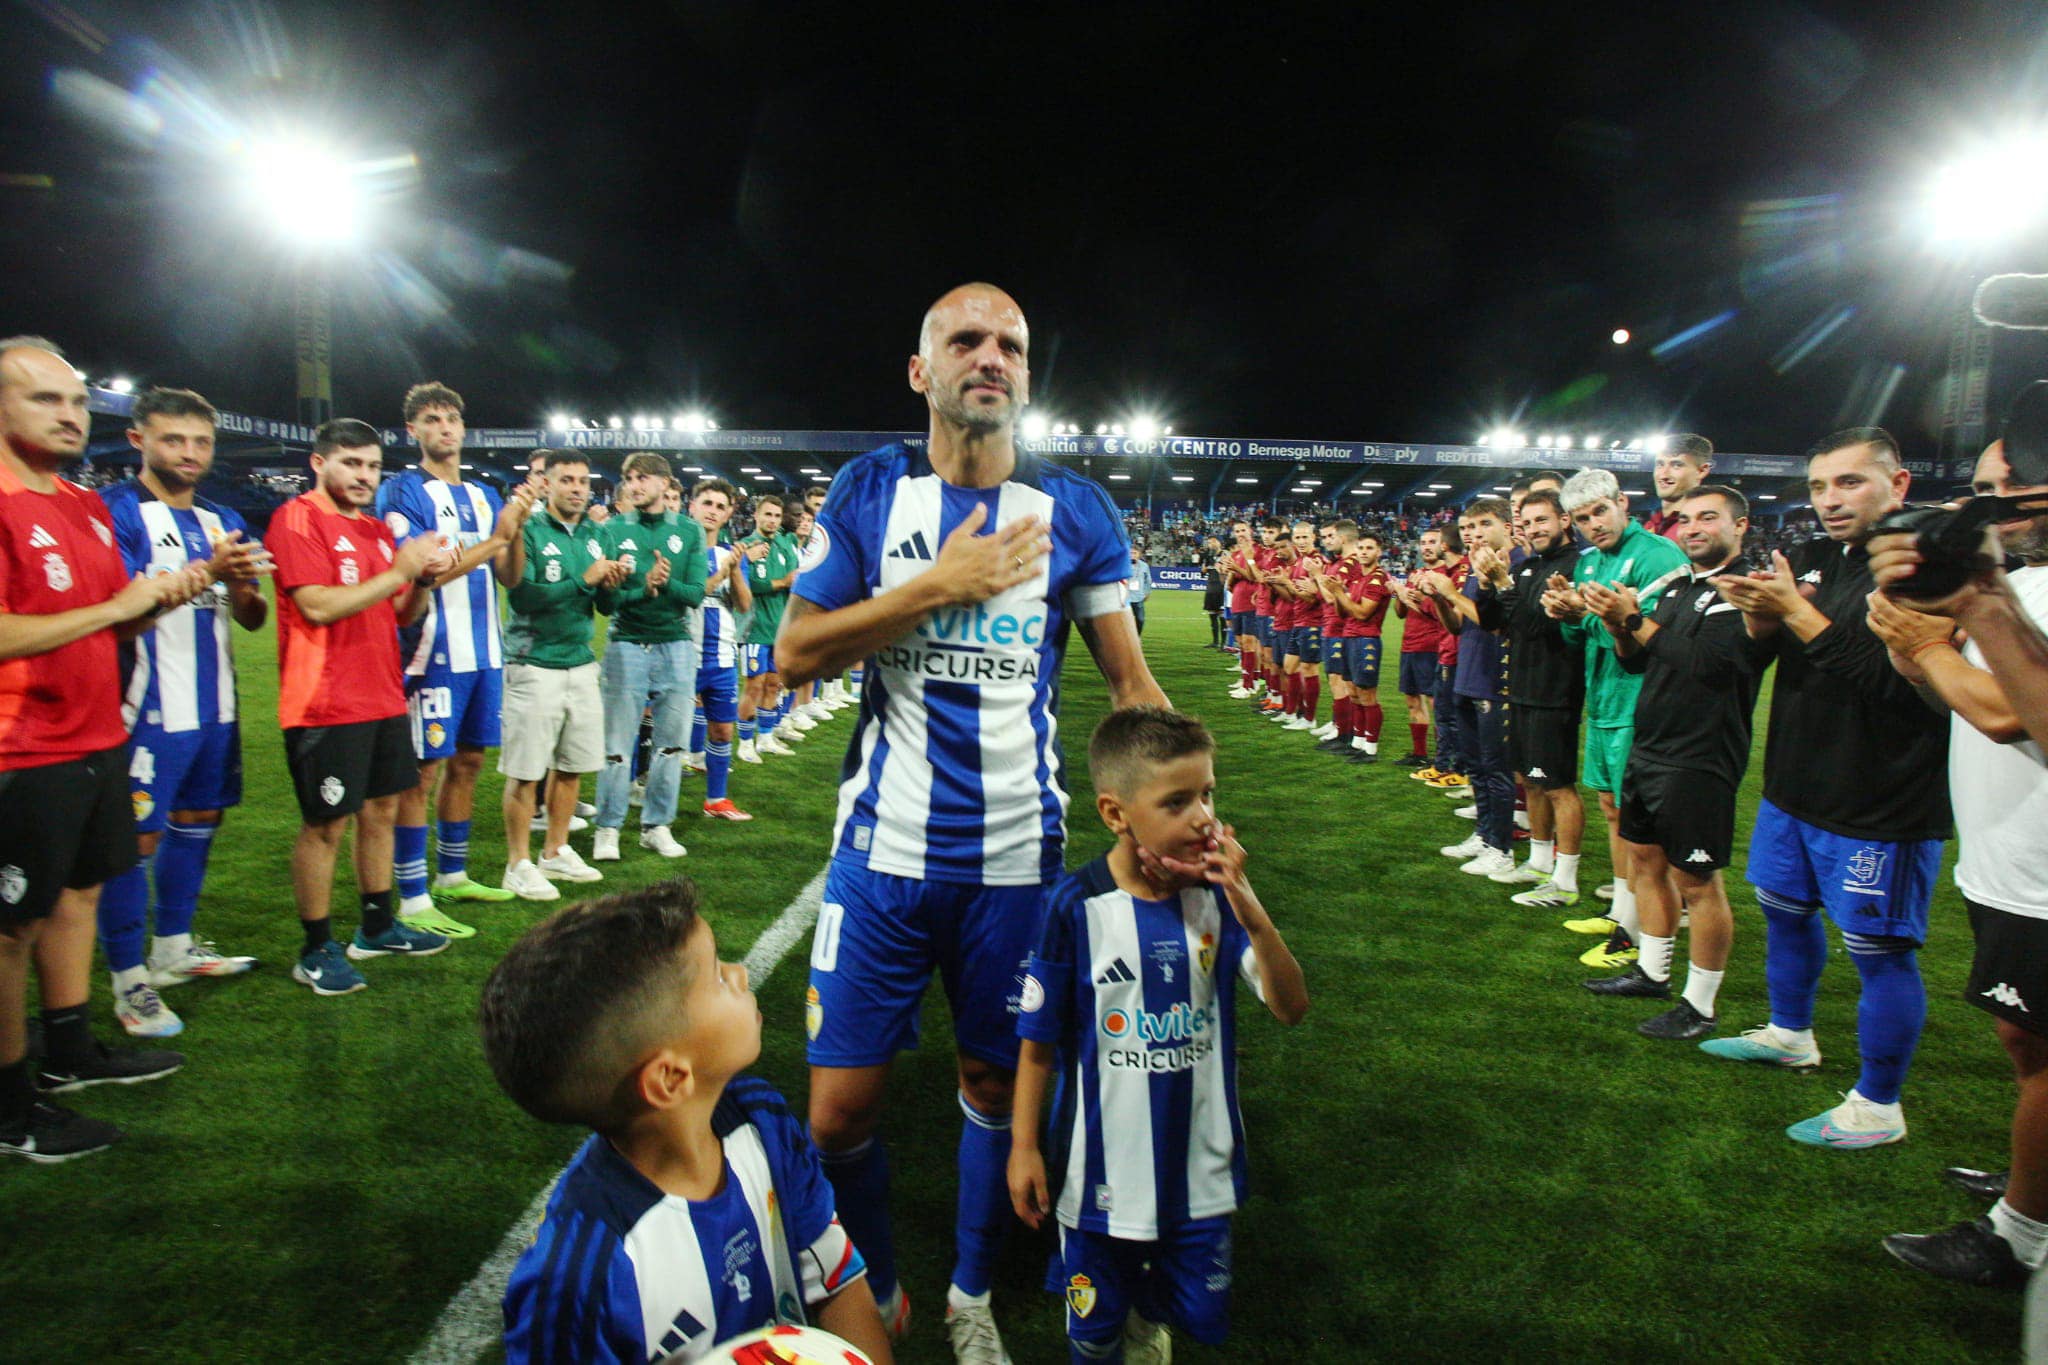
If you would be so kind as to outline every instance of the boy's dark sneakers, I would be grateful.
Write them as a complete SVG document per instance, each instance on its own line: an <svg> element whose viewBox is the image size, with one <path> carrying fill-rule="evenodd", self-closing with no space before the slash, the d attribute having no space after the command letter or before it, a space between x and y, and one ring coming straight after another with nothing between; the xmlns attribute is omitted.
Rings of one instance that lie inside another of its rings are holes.
<svg viewBox="0 0 2048 1365"><path fill-rule="evenodd" d="M2032 1272L2014 1256L2009 1244L1993 1230L1989 1217L1981 1217L1931 1235L1897 1234L1882 1239L1885 1250L1903 1263L1939 1277L1982 1287L2018 1292L2025 1288Z"/></svg>
<svg viewBox="0 0 2048 1365"><path fill-rule="evenodd" d="M1669 982L1657 982L1646 976L1639 965L1633 965L1622 975L1583 981L1584 988L1597 995L1665 999L1670 999L1671 993Z"/></svg>
<svg viewBox="0 0 2048 1365"><path fill-rule="evenodd" d="M1638 1024L1637 1031L1645 1037L1663 1040L1690 1041L1709 1036L1717 1026L1717 1018L1701 1015L1689 1001L1681 999L1672 1009Z"/></svg>
<svg viewBox="0 0 2048 1365"><path fill-rule="evenodd" d="M1316 746L1319 751L1333 753L1343 753L1349 751L1352 747L1348 738L1336 737L1320 741Z"/></svg>
<svg viewBox="0 0 2048 1365"><path fill-rule="evenodd" d="M1349 753L1344 756L1347 761L1354 764L1374 764L1378 762L1377 756L1369 751L1353 747Z"/></svg>
<svg viewBox="0 0 2048 1365"><path fill-rule="evenodd" d="M161 1049L114 1049L95 1039L91 1050L81 1058L67 1059L44 1058L38 1066L37 1085L44 1093L66 1093L101 1084L134 1084L168 1076L182 1067L186 1060L182 1053Z"/></svg>
<svg viewBox="0 0 2048 1365"><path fill-rule="evenodd" d="M12 1128L0 1125L0 1155L20 1157L39 1164L54 1164L103 1150L121 1139L122 1132L111 1123L86 1117L61 1106L37 1101L20 1125Z"/></svg>
<svg viewBox="0 0 2048 1365"><path fill-rule="evenodd" d="M1431 761L1427 756L1411 754L1394 761L1396 766L1413 769L1419 769L1429 766Z"/></svg>
<svg viewBox="0 0 2048 1365"><path fill-rule="evenodd" d="M2002 1199L2007 1191L2009 1171L1985 1171L1953 1165L1941 1171L1941 1179L1973 1196L1988 1200Z"/></svg>

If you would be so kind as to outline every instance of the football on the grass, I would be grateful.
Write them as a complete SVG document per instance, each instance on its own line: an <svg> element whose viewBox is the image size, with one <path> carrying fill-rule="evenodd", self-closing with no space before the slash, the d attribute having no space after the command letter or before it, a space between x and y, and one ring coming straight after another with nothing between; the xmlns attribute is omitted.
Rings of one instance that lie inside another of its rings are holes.
<svg viewBox="0 0 2048 1365"><path fill-rule="evenodd" d="M870 1357L835 1335L816 1327L790 1324L776 1324L718 1344L707 1360L738 1365L874 1365Z"/></svg>

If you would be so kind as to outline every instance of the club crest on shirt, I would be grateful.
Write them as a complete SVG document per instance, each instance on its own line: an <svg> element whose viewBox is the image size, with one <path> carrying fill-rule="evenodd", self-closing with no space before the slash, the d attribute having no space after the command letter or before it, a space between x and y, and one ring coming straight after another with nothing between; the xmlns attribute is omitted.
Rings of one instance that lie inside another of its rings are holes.
<svg viewBox="0 0 2048 1365"><path fill-rule="evenodd" d="M52 591L61 592L69 591L73 584L73 578L68 564L60 554L52 552L44 556L44 567L48 586Z"/></svg>
<svg viewBox="0 0 2048 1365"><path fill-rule="evenodd" d="M824 1014L819 990L814 986L808 988L806 993L805 1016L806 1031L809 1039L815 1041L821 1032Z"/></svg>
<svg viewBox="0 0 2048 1365"><path fill-rule="evenodd" d="M1200 969L1204 975L1211 974L1214 969L1216 954L1215 936L1211 933L1204 933L1200 940L1197 957Z"/></svg>
<svg viewBox="0 0 2048 1365"><path fill-rule="evenodd" d="M321 781L319 793L324 803L330 806L338 805L345 794L345 788L338 778L330 776Z"/></svg>
<svg viewBox="0 0 2048 1365"><path fill-rule="evenodd" d="M155 809L153 798L147 790L137 789L130 794L134 820L141 821L147 819Z"/></svg>
<svg viewBox="0 0 2048 1365"><path fill-rule="evenodd" d="M1097 1303L1097 1291L1090 1277L1081 1273L1077 1273L1069 1278L1066 1295L1069 1306L1077 1317L1087 1318Z"/></svg>

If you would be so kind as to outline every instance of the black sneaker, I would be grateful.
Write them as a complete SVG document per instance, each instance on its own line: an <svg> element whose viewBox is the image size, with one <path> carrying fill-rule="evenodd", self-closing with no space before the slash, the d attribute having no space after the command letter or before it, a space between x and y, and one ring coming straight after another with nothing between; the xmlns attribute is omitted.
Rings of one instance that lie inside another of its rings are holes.
<svg viewBox="0 0 2048 1365"><path fill-rule="evenodd" d="M1713 1033L1717 1023L1716 1017L1702 1016L1688 1001L1681 999L1672 1009L1638 1024L1637 1031L1645 1037L1663 1040L1690 1041L1705 1037Z"/></svg>
<svg viewBox="0 0 2048 1365"><path fill-rule="evenodd" d="M39 1065L37 1085L45 1093L65 1093L100 1084L134 1084L168 1076L182 1067L186 1061L183 1053L159 1049L114 1049L95 1039L91 1050L83 1058L64 1061L47 1058Z"/></svg>
<svg viewBox="0 0 2048 1365"><path fill-rule="evenodd" d="M1953 1165L1941 1171L1941 1179L1978 1198L1992 1200L2003 1198L2007 1191L2009 1171L1985 1171Z"/></svg>
<svg viewBox="0 0 2048 1365"><path fill-rule="evenodd" d="M1981 1287L2018 1292L2026 1287L2032 1272L2016 1259L2009 1244L1993 1230L1989 1217L1981 1217L1930 1235L1897 1234L1883 1238L1884 1249L1903 1263L1936 1276Z"/></svg>
<svg viewBox="0 0 2048 1365"><path fill-rule="evenodd" d="M1351 749L1350 739L1341 737L1333 737L1319 742L1315 747L1320 751L1332 753L1342 753Z"/></svg>
<svg viewBox="0 0 2048 1365"><path fill-rule="evenodd" d="M14 1129L0 1128L0 1155L17 1156L38 1164L53 1164L103 1150L123 1138L121 1130L107 1122L86 1117L61 1106L37 1101L32 1107L23 1125Z"/></svg>
<svg viewBox="0 0 2048 1365"><path fill-rule="evenodd" d="M1363 749L1354 748L1344 755L1346 761L1355 764L1374 764L1378 762L1378 756Z"/></svg>
<svg viewBox="0 0 2048 1365"><path fill-rule="evenodd" d="M1395 761L1395 766L1414 769L1419 769L1430 765L1431 761L1427 756L1423 755L1410 754Z"/></svg>
<svg viewBox="0 0 2048 1365"><path fill-rule="evenodd" d="M1597 995L1665 999L1671 996L1669 981L1659 982L1647 977L1639 965L1631 965L1627 972L1617 976L1587 980L1582 983L1585 989Z"/></svg>

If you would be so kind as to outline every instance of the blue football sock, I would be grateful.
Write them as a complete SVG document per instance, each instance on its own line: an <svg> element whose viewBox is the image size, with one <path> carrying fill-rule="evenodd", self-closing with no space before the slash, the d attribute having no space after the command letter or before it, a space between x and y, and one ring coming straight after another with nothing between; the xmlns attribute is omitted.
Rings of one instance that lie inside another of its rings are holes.
<svg viewBox="0 0 2048 1365"><path fill-rule="evenodd" d="M428 879L426 855L428 830L425 826L400 825L394 828L394 870L397 890L402 899L414 899L428 895Z"/></svg>
<svg viewBox="0 0 2048 1365"><path fill-rule="evenodd" d="M776 703L774 714L775 727L779 727L787 718L790 712L793 694L785 689L779 696Z"/></svg>
<svg viewBox="0 0 2048 1365"><path fill-rule="evenodd" d="M869 1285L877 1301L888 1298L898 1284L888 1207L890 1177L886 1150L880 1138L873 1138L854 1149L839 1153L818 1152L827 1181L833 1188L836 1211L845 1230L867 1264Z"/></svg>
<svg viewBox="0 0 2048 1365"><path fill-rule="evenodd" d="M1862 1066L1855 1089L1862 1097L1878 1104L1896 1103L1926 1019L1927 999L1914 945L1908 940L1860 935L1845 935L1851 959L1860 973L1862 986L1858 1012L1858 1044Z"/></svg>
<svg viewBox="0 0 2048 1365"><path fill-rule="evenodd" d="M1011 1121L1009 1115L989 1116L973 1108L963 1093L958 1100L964 1116L958 1155L958 1194L956 1224L956 1260L950 1283L966 1295L977 1296L989 1293L992 1269L1013 1216L1007 1181L1007 1165L1011 1148Z"/></svg>
<svg viewBox="0 0 2048 1365"><path fill-rule="evenodd" d="M706 738L708 730L708 723L700 706L695 713L691 729L689 752L696 754L706 753Z"/></svg>
<svg viewBox="0 0 2048 1365"><path fill-rule="evenodd" d="M727 797L732 759L732 746L730 741L708 741L704 750L706 757L706 801L718 801Z"/></svg>
<svg viewBox="0 0 2048 1365"><path fill-rule="evenodd" d="M144 865L137 865L103 883L97 910L98 930L109 968L117 972L144 966L149 884Z"/></svg>
<svg viewBox="0 0 2048 1365"><path fill-rule="evenodd" d="M757 721L755 717L746 717L737 721L737 737L741 743L752 743L756 739Z"/></svg>
<svg viewBox="0 0 2048 1365"><path fill-rule="evenodd" d="M1817 906L1796 904L1759 889L1757 895L1766 923L1766 978L1772 1023L1783 1029L1811 1029L1818 985L1827 957L1826 927Z"/></svg>
<svg viewBox="0 0 2048 1365"><path fill-rule="evenodd" d="M188 824L170 821L154 858L155 904L155 933L160 938L190 933L197 906L218 824Z"/></svg>
<svg viewBox="0 0 2048 1365"><path fill-rule="evenodd" d="M437 829L436 848L437 871L442 875L465 874L472 822L465 820L459 821L439 820Z"/></svg>

